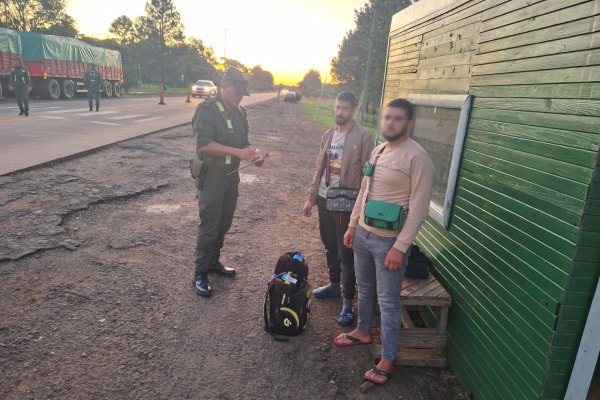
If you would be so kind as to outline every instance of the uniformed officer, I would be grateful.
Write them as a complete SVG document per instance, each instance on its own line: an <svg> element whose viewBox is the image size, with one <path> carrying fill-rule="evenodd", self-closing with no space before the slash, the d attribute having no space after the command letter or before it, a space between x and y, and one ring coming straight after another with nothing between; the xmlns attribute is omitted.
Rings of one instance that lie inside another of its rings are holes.
<svg viewBox="0 0 600 400"><path fill-rule="evenodd" d="M9 91L14 91L20 111L20 115L29 116L29 103L28 98L31 87L31 81L29 73L26 67L24 67L20 58L17 58L14 63L10 71L9 86Z"/></svg>
<svg viewBox="0 0 600 400"><path fill-rule="evenodd" d="M220 253L224 243L224 238L231 226L237 203L239 179L239 173L229 174L239 168L241 160L253 162L261 167L265 160L260 160L259 151L251 147L248 138L248 124L246 112L239 104L244 96L248 96L248 82L242 73L234 68L229 68L222 78L220 91L215 98L206 100L197 107L192 123L197 142L197 154L202 163L201 178L195 177L199 192L199 212L200 218L195 255L195 273L193 281L197 295L208 297L212 294L208 279L208 272L214 272L231 278L236 274L234 269L225 267L220 261Z"/></svg>
<svg viewBox="0 0 600 400"><path fill-rule="evenodd" d="M96 111L99 111L101 90L102 88L102 76L100 72L96 68L96 64L91 64L89 69L85 73L84 81L88 94L89 111L92 111L93 107L93 101L95 98L95 103Z"/></svg>

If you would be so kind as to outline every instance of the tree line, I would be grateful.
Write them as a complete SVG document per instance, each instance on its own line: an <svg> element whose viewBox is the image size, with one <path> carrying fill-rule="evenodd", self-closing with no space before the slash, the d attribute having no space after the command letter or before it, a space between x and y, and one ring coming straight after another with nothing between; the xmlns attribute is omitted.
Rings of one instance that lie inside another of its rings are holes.
<svg viewBox="0 0 600 400"><path fill-rule="evenodd" d="M412 4L411 0L368 0L363 7L355 11L355 27L346 33L339 46L338 54L331 60L331 75L333 82L341 89L351 90L358 94L363 93L362 100L368 113L375 114L380 104L387 56L388 36L393 15ZM363 89L366 79L366 90L364 94ZM370 52L370 62L368 62Z"/></svg>
<svg viewBox="0 0 600 400"><path fill-rule="evenodd" d="M144 14L133 19L124 15L117 17L107 29L113 36L101 39L87 36L79 32L75 21L66 11L66 0L4 0L4 9L0 14L0 26L21 31L33 31L41 33L77 38L90 44L120 51L122 55L124 75L124 85L126 89L144 83L157 83L162 76L166 86L186 86L199 79L207 79L218 82L224 70L231 66L239 68L250 78L251 90L267 90L272 89L274 78L272 73L263 69L260 65L249 67L234 59L216 57L212 48L204 44L200 38L186 37L181 17L172 0L151 0L146 3Z"/></svg>

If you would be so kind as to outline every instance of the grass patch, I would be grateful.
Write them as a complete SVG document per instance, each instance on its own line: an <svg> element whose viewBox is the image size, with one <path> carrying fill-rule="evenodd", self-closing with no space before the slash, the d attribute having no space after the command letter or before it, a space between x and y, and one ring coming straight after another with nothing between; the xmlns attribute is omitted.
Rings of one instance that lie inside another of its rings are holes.
<svg viewBox="0 0 600 400"><path fill-rule="evenodd" d="M309 118L314 121L325 131L335 126L335 120L333 114L334 99L322 99L316 114L316 120L315 117L315 112L317 108L318 99L303 97L300 103L302 104ZM376 117L370 115L365 117L362 125L369 129L375 137L376 133Z"/></svg>
<svg viewBox="0 0 600 400"><path fill-rule="evenodd" d="M141 85L143 86L138 86L130 88L127 92L130 93L142 93L157 94L161 91L159 85ZM187 94L187 88L170 87L166 87L165 93L170 94Z"/></svg>

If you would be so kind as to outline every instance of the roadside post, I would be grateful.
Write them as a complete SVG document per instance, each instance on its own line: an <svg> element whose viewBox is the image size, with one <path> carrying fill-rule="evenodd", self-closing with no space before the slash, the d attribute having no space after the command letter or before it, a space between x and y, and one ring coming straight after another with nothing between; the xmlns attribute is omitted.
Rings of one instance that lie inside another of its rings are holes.
<svg viewBox="0 0 600 400"><path fill-rule="evenodd" d="M164 91L163 78L161 75L160 80L160 100L158 104L160 105L164 105L166 104L164 101Z"/></svg>
<svg viewBox="0 0 600 400"><path fill-rule="evenodd" d="M188 85L187 98L185 102L188 103L192 102L191 101L191 85L192 84Z"/></svg>

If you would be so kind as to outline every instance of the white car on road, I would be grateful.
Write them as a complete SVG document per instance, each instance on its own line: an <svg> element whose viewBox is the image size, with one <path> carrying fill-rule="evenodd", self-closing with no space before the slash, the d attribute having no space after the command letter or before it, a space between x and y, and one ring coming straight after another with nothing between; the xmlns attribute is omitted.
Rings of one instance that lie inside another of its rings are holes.
<svg viewBox="0 0 600 400"><path fill-rule="evenodd" d="M192 87L192 97L214 97L217 93L217 88L212 81L206 80L198 80Z"/></svg>

